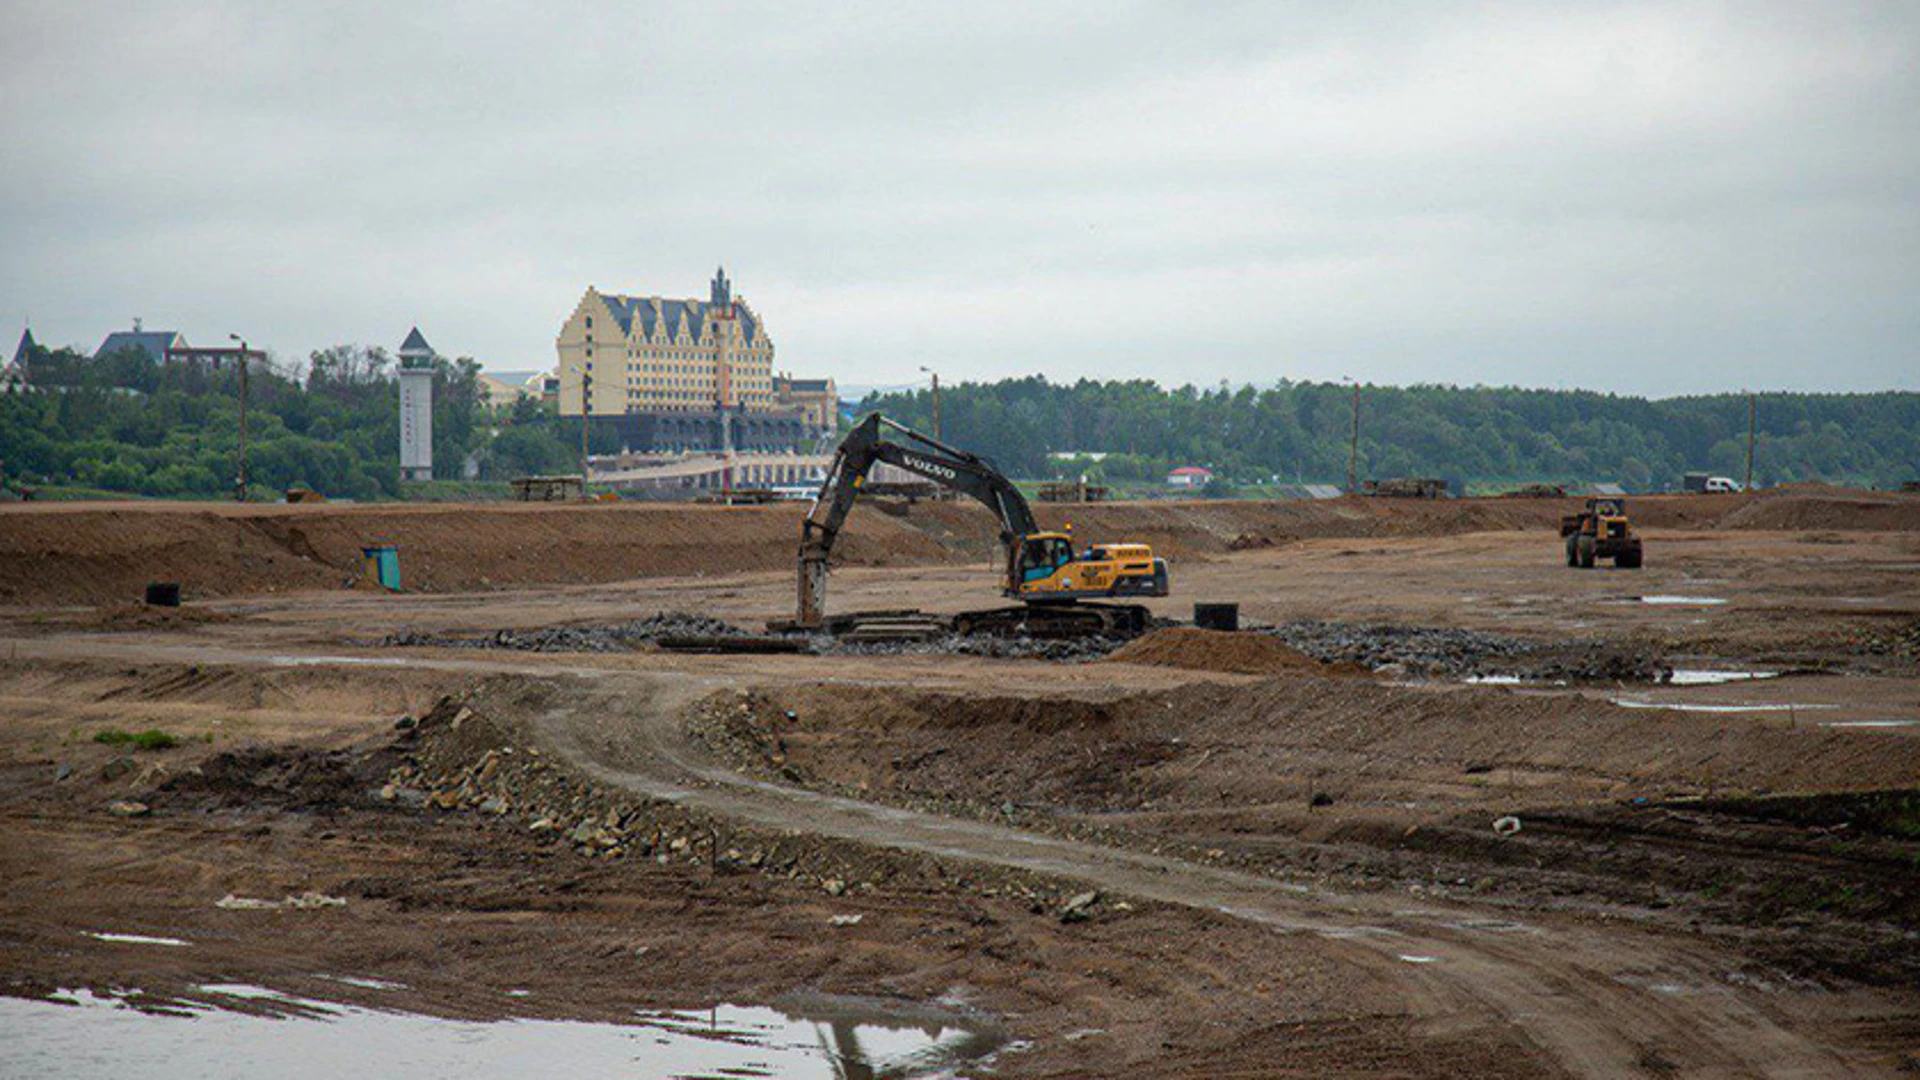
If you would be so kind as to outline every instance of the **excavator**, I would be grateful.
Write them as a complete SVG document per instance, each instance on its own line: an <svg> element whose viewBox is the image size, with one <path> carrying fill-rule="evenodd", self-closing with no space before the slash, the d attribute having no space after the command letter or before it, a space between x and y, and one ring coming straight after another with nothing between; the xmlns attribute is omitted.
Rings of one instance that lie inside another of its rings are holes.
<svg viewBox="0 0 1920 1080"><path fill-rule="evenodd" d="M1090 600L1124 597L1165 597L1170 591L1166 560L1154 556L1149 545L1137 543L1096 543L1076 552L1070 532L1041 531L1022 492L985 458L956 448L873 413L864 418L840 444L822 486L802 524L799 564L797 628L817 630L826 625L825 600L829 558L836 538L875 464L885 462L982 503L996 515L1004 557L1003 595L1022 604L959 614L952 623L960 633L1026 633L1034 636L1135 635L1150 625L1151 613L1145 606L1086 603Z"/></svg>

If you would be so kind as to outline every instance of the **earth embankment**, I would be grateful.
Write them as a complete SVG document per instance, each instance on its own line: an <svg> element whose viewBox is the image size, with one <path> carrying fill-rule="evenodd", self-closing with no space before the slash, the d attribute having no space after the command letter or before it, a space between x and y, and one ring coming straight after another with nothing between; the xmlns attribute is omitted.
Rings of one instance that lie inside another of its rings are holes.
<svg viewBox="0 0 1920 1080"><path fill-rule="evenodd" d="M254 505L129 502L0 505L0 604L35 605L129 602L148 581L179 581L188 596L201 598L342 587L363 582L360 549L375 544L399 545L405 589L423 592L465 592L517 586L574 584L790 569L805 503L740 508L675 504ZM1145 541L1172 559L1196 559L1312 538L1437 536L1496 531L1551 530L1580 500L1483 498L1456 500L1347 499L1323 501L1159 501L1035 507L1043 527L1072 529L1080 539ZM1920 531L1920 497L1797 486L1756 495L1660 496L1632 500L1635 521L1654 530ZM986 510L970 503L871 503L857 508L835 550L836 560L849 565L925 565L987 559L996 547L997 530Z"/></svg>

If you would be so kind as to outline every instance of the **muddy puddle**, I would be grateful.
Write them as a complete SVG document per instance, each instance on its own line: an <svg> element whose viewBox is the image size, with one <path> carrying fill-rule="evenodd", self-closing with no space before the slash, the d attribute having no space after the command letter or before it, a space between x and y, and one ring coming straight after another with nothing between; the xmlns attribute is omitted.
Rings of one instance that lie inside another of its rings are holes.
<svg viewBox="0 0 1920 1080"><path fill-rule="evenodd" d="M1687 669L1675 668L1666 681L1671 685L1680 686L1715 685L1737 682L1770 679L1780 677L1778 671L1741 670Z"/></svg>
<svg viewBox="0 0 1920 1080"><path fill-rule="evenodd" d="M945 1078L1007 1046L1007 1035L991 1023L933 1007L901 1009L860 999L810 998L785 1002L778 1008L723 1005L704 1011L637 1013L632 1023L595 1023L526 1019L474 1022L306 999L247 984L200 986L193 1001L167 1001L64 990L48 1001L0 997L0 1077L213 1078L380 1076L397 1080L545 1076L728 1080L757 1077L824 1078ZM380 981L333 977L352 986Z"/></svg>
<svg viewBox="0 0 1920 1080"><path fill-rule="evenodd" d="M1782 673L1775 671L1749 670L1691 669L1675 668L1656 681L1673 686L1706 686L1777 678ZM1517 674L1479 674L1468 676L1459 681L1467 685L1523 687L1563 687L1569 685L1566 679L1547 680L1530 678Z"/></svg>
<svg viewBox="0 0 1920 1080"><path fill-rule="evenodd" d="M1687 702L1668 702L1615 698L1609 700L1611 704L1628 709L1657 709L1687 712L1710 713L1766 713L1820 711L1839 709L1838 705L1830 704L1755 703L1751 704L1738 703L1718 704Z"/></svg>

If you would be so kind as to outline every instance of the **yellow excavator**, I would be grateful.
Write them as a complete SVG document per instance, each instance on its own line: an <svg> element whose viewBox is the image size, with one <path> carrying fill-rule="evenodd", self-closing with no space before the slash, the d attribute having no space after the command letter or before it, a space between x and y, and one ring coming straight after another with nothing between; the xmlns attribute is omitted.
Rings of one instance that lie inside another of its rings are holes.
<svg viewBox="0 0 1920 1080"><path fill-rule="evenodd" d="M1022 492L986 459L950 446L874 413L867 416L843 441L803 524L799 556L798 628L819 629L826 625L825 600L829 556L836 538L875 464L886 462L983 503L997 516L1004 555L1003 594L1021 605L961 613L953 623L960 633L1028 633L1040 636L1091 634L1129 635L1140 633L1151 623L1151 613L1145 606L1086 603L1096 599L1167 596L1170 585L1167 563L1142 543L1096 543L1076 551L1070 532L1041 531Z"/></svg>

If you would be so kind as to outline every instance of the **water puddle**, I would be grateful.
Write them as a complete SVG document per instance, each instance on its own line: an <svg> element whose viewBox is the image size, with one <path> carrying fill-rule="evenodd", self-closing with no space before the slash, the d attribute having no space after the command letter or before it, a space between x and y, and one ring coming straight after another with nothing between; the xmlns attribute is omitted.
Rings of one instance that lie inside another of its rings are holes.
<svg viewBox="0 0 1920 1080"><path fill-rule="evenodd" d="M1896 728L1914 726L1920 726L1920 720L1910 719L1875 719L1871 720L1836 721L1824 722L1822 726L1834 728L1862 728L1873 729Z"/></svg>
<svg viewBox="0 0 1920 1080"><path fill-rule="evenodd" d="M1439 957L1416 954L1400 954L1398 957L1401 961L1414 964L1431 964L1441 962Z"/></svg>
<svg viewBox="0 0 1920 1080"><path fill-rule="evenodd" d="M1748 671L1689 669L1674 669L1667 681L1670 685L1680 686L1703 685L1715 685L1733 682L1778 678L1781 673L1774 671Z"/></svg>
<svg viewBox="0 0 1920 1080"><path fill-rule="evenodd" d="M387 991L405 991L411 988L407 984L364 977L320 975L315 977L357 988Z"/></svg>
<svg viewBox="0 0 1920 1080"><path fill-rule="evenodd" d="M1682 595L1646 595L1638 598L1641 603L1653 605L1708 606L1725 605L1728 601L1722 598L1686 596Z"/></svg>
<svg viewBox="0 0 1920 1080"><path fill-rule="evenodd" d="M244 983L199 987L206 998L247 1003L241 1012L199 1002L165 1002L162 1010L136 1008L124 997L65 990L49 1001L0 997L0 1075L90 1078L320 1078L356 1074L416 1080L562 1075L701 1080L744 1078L945 1077L1008 1046L1006 1034L991 1023L935 1007L894 1007L855 999L810 998L778 1008L723 1006L704 1011L647 1013L626 1024L518 1019L476 1023L311 1000Z"/></svg>
<svg viewBox="0 0 1920 1080"><path fill-rule="evenodd" d="M1516 686L1525 684L1526 680L1517 675L1495 674L1488 675L1475 675L1466 677L1463 681L1470 685Z"/></svg>
<svg viewBox="0 0 1920 1080"><path fill-rule="evenodd" d="M1839 705L1827 704L1717 704L1661 702L1627 699L1608 699L1611 704L1629 709L1662 709L1686 712L1711 713L1784 712L1819 711L1838 709Z"/></svg>
<svg viewBox="0 0 1920 1080"><path fill-rule="evenodd" d="M105 932L84 932L85 936L106 942L151 945L171 947L189 947L191 943L182 939L134 934Z"/></svg>

